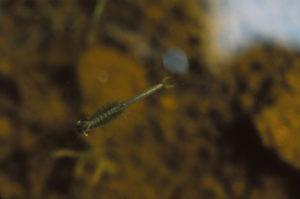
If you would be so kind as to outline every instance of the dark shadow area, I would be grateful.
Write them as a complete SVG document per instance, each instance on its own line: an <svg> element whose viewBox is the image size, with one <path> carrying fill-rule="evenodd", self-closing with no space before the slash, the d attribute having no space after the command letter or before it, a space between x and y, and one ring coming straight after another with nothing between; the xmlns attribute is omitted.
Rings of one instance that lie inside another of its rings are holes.
<svg viewBox="0 0 300 199"><path fill-rule="evenodd" d="M289 198L293 199L300 198L299 186L300 180L300 170L293 167L279 158L279 157L275 151L265 147L263 144L258 131L253 123L252 118L242 111L237 102L233 102L231 107L234 117L234 121L229 124L219 124L219 129L222 133L220 139L220 151L230 151L230 154L223 154L224 159L228 160L234 163L242 164L246 168L248 177L251 185L255 186L260 184L260 177L263 175L270 175L281 179L287 191Z"/></svg>

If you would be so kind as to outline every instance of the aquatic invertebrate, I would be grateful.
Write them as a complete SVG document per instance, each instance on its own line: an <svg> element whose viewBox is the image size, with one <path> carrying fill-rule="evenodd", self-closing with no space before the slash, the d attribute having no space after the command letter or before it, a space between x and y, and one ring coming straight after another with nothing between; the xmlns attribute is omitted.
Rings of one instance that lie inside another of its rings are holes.
<svg viewBox="0 0 300 199"><path fill-rule="evenodd" d="M114 102L101 108L92 115L89 119L82 121L79 120L77 123L77 128L80 134L84 134L86 136L88 135L87 132L94 128L105 124L117 117L128 107L132 104L141 99L161 89L162 88L170 88L174 86L174 83L170 77L166 77L159 83L134 97L122 102Z"/></svg>

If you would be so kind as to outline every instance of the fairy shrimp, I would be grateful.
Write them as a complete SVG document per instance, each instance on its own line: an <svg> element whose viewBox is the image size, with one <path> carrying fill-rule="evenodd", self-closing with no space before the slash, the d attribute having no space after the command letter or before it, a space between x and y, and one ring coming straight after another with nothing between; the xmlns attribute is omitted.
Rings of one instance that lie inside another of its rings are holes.
<svg viewBox="0 0 300 199"><path fill-rule="evenodd" d="M82 134L86 136L88 136L88 132L94 128L101 126L107 123L121 115L125 109L129 107L130 105L147 96L163 88L170 88L175 86L174 82L173 81L170 77L166 77L159 83L139 94L129 99L122 102L114 102L107 105L101 108L94 113L91 117L86 120L81 121L80 119L77 123L77 128L80 134Z"/></svg>

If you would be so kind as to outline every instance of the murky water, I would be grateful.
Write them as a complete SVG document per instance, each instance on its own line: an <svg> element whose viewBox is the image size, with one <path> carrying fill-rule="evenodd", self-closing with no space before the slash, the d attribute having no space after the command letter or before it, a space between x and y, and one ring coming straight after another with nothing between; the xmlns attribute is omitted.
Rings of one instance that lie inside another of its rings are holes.
<svg viewBox="0 0 300 199"><path fill-rule="evenodd" d="M299 198L298 184L300 180L298 136L299 126L299 54L294 46L298 45L297 35L298 3L294 1L287 3L272 1L218 1L215 5L212 1L200 0L175 1L121 0L66 1L28 0L24 1L2 0L0 4L0 199L56 199L133 198L154 199L160 198L221 199ZM154 86L161 88L164 84L158 84L168 76L175 82L175 87L159 90L144 98L137 101L116 117L108 121L115 112L110 104L123 102ZM77 130L78 121L88 119L98 124L105 120L107 124L89 130L88 136L81 135ZM104 106L105 111L95 112ZM225 60L222 53L230 55Z"/></svg>

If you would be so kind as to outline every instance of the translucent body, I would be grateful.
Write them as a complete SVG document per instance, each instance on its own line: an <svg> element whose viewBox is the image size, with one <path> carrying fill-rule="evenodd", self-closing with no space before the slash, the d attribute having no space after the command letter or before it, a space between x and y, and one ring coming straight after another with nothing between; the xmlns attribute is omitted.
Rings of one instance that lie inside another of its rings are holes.
<svg viewBox="0 0 300 199"><path fill-rule="evenodd" d="M170 78L166 76L163 80L163 81L148 89L134 97L122 102L114 102L108 105L101 108L92 115L89 119L82 121L79 120L77 123L77 128L80 134L84 134L86 136L88 135L87 132L94 128L98 127L105 124L109 122L113 119L117 117L129 106L139 100L161 89L162 88L169 88L174 86L174 85Z"/></svg>

